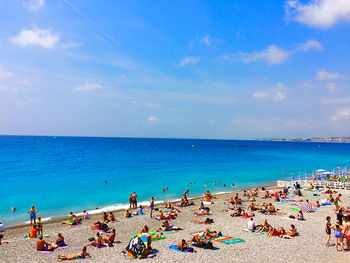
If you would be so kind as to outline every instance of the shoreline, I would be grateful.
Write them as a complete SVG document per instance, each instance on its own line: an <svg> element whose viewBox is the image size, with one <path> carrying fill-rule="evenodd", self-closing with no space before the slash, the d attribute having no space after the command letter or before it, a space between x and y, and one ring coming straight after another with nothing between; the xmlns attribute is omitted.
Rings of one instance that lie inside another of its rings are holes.
<svg viewBox="0 0 350 263"><path fill-rule="evenodd" d="M93 210L87 210L90 217L101 216L104 212L108 212L119 213L125 211L125 207L114 209L107 209L114 206L113 204L112 206L108 206L100 208ZM55 224L66 220L69 215L63 216L64 215L56 217L49 217L50 219L46 221L43 220L44 225ZM30 221L25 222L20 224L12 225L5 227L5 231L8 230L15 230L23 228L30 227ZM218 192L212 192L213 196L223 196L235 192L240 192L249 189L247 188L233 188L232 191ZM164 205L168 201L172 202L177 202L181 201L181 198L177 199L156 201L155 202L155 207L157 208L162 205ZM272 184L270 185L265 185L253 187L254 188L259 188L263 187L268 188L278 188L277 184ZM204 197L202 196L188 197L188 201L195 201ZM137 205L141 204L144 208L149 206L142 203L148 202L146 203L149 204L149 201L140 201ZM80 212L74 214L79 217L84 214ZM128 209L129 204L124 203ZM131 208L132 211L136 208ZM41 219L46 219L45 217Z"/></svg>

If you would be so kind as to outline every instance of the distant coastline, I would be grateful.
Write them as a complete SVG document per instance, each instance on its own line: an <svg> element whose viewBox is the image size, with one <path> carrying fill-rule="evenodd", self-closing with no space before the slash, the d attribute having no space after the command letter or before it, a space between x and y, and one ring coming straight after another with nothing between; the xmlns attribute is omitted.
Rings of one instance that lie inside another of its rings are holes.
<svg viewBox="0 0 350 263"><path fill-rule="evenodd" d="M255 140L264 141L271 141L290 142L313 142L332 143L350 143L350 136L346 137L327 137L309 138L279 138L261 139L257 139Z"/></svg>

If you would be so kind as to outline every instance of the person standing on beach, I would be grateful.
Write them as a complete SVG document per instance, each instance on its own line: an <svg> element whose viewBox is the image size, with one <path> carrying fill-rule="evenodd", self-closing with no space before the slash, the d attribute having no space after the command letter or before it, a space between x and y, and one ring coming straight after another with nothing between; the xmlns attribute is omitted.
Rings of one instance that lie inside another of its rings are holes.
<svg viewBox="0 0 350 263"><path fill-rule="evenodd" d="M341 194L338 194L336 198L334 200L335 210L335 212L336 214L339 209L341 207L339 206L339 202L341 202L340 198L341 196Z"/></svg>
<svg viewBox="0 0 350 263"><path fill-rule="evenodd" d="M187 200L187 196L189 193L189 189L187 189L183 194L183 199L186 200Z"/></svg>
<svg viewBox="0 0 350 263"><path fill-rule="evenodd" d="M131 208L133 204L133 194L130 194L129 199L129 208Z"/></svg>
<svg viewBox="0 0 350 263"><path fill-rule="evenodd" d="M36 214L38 211L34 208L34 204L31 209L26 212L30 214L30 224L32 227L34 221L34 224L36 224Z"/></svg>
<svg viewBox="0 0 350 263"><path fill-rule="evenodd" d="M344 217L343 228L343 233L346 245L348 250L350 249L350 223L349 216L345 216L347 217Z"/></svg>
<svg viewBox="0 0 350 263"><path fill-rule="evenodd" d="M327 215L325 225L325 230L327 235L326 244L324 245L329 246L329 242L331 237L331 218L332 217L328 216Z"/></svg>
<svg viewBox="0 0 350 263"><path fill-rule="evenodd" d="M137 196L135 192L134 192L132 196L132 206L133 208L137 208Z"/></svg>
<svg viewBox="0 0 350 263"><path fill-rule="evenodd" d="M150 203L150 216L152 219L152 216L154 208L154 197L152 197Z"/></svg>

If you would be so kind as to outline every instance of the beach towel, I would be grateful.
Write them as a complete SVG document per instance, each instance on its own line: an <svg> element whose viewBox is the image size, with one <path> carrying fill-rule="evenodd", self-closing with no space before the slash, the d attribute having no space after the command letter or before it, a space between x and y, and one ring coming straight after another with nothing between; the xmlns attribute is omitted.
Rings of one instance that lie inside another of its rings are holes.
<svg viewBox="0 0 350 263"><path fill-rule="evenodd" d="M220 242L232 239L235 239L235 237L228 236L224 236L224 235L217 238L214 238L213 241Z"/></svg>
<svg viewBox="0 0 350 263"><path fill-rule="evenodd" d="M232 239L221 241L221 243L226 244L233 244L243 242L247 242L244 240L239 238L236 238Z"/></svg>
<svg viewBox="0 0 350 263"><path fill-rule="evenodd" d="M99 228L96 228L92 229L98 232L105 232L106 233L110 231L109 229L105 230L97 229Z"/></svg>
<svg viewBox="0 0 350 263"><path fill-rule="evenodd" d="M193 248L189 248L184 250L185 251L180 251L182 250L178 249L177 245L170 245L172 246L168 246L168 248L182 253L191 252L193 252Z"/></svg>
<svg viewBox="0 0 350 263"><path fill-rule="evenodd" d="M69 248L69 246L65 245L67 246L57 247L58 250L61 250Z"/></svg>
<svg viewBox="0 0 350 263"><path fill-rule="evenodd" d="M279 201L281 202L276 202L276 204L282 204L288 202L286 201Z"/></svg>
<svg viewBox="0 0 350 263"><path fill-rule="evenodd" d="M108 246L104 244L101 244L97 246L94 244L91 245L97 248L103 248Z"/></svg>
<svg viewBox="0 0 350 263"><path fill-rule="evenodd" d="M320 197L320 195L314 194L312 195L307 195L307 197Z"/></svg>

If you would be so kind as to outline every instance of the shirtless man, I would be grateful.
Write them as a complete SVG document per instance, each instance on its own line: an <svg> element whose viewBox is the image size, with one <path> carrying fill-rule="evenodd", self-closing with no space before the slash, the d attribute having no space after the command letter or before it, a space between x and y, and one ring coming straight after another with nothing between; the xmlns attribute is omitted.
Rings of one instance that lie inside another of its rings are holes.
<svg viewBox="0 0 350 263"><path fill-rule="evenodd" d="M116 235L115 233L115 229L112 229L112 234L110 235L105 235L107 236L103 239L103 243L104 242L107 244L113 244L115 240Z"/></svg>
<svg viewBox="0 0 350 263"><path fill-rule="evenodd" d="M269 203L269 205L267 211L271 213L274 212L276 212L276 208L271 204L273 203Z"/></svg>
<svg viewBox="0 0 350 263"><path fill-rule="evenodd" d="M336 214L339 209L341 207L339 206L339 202L341 202L340 198L341 196L341 194L338 194L336 198L334 200L335 210L335 212Z"/></svg>
<svg viewBox="0 0 350 263"><path fill-rule="evenodd" d="M177 245L178 249L182 251L183 251L189 248L189 246L185 240L183 238L182 241L180 241Z"/></svg>
<svg viewBox="0 0 350 263"><path fill-rule="evenodd" d="M26 212L30 214L30 221L31 227L34 221L34 225L36 222L36 214L38 211L34 208L34 204L31 209Z"/></svg>
<svg viewBox="0 0 350 263"><path fill-rule="evenodd" d="M187 200L187 197L189 193L189 189L187 189L183 194L183 199L186 200Z"/></svg>
<svg viewBox="0 0 350 263"><path fill-rule="evenodd" d="M135 192L132 194L132 206L133 208L137 208L137 196Z"/></svg>
<svg viewBox="0 0 350 263"><path fill-rule="evenodd" d="M344 217L343 222L343 234L348 251L350 248L350 220L349 216L345 216L347 217Z"/></svg>
<svg viewBox="0 0 350 263"><path fill-rule="evenodd" d="M43 237L44 236L40 235L38 240L37 241L37 250L40 251L51 251L55 249L50 245L52 244L48 243L44 240L43 241Z"/></svg>
<svg viewBox="0 0 350 263"><path fill-rule="evenodd" d="M154 210L154 197L152 197L150 203L150 207L149 205L150 209L150 216L152 219L152 215Z"/></svg>

